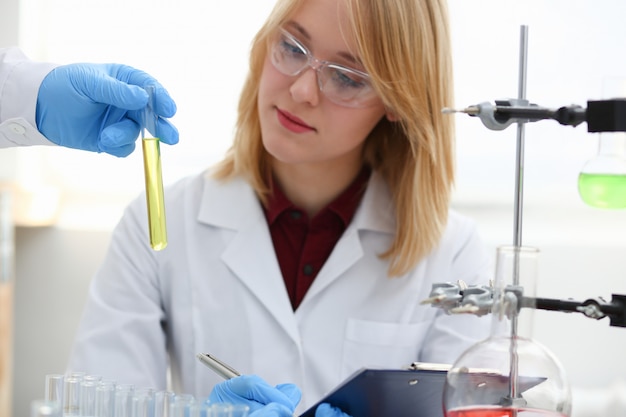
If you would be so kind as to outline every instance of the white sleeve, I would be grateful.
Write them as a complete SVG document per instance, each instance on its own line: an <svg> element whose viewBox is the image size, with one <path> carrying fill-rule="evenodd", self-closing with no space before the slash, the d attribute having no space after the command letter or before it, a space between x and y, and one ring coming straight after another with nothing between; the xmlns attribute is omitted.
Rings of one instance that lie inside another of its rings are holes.
<svg viewBox="0 0 626 417"><path fill-rule="evenodd" d="M444 248L439 253L445 256L445 262L450 264L449 275L440 277L440 282L455 282L461 279L469 285L487 285L493 273L493 263L479 234L474 221L453 213L449 219L449 225L440 245ZM480 317L469 314L446 314L443 310L439 310L427 337L428 343L423 346L420 355L420 362L453 363L469 347L490 336L491 326L491 315Z"/></svg>
<svg viewBox="0 0 626 417"><path fill-rule="evenodd" d="M76 333L67 370L80 371L140 387L151 387L157 390L165 389L168 361L166 332L171 331L167 324L158 278L158 255L150 248L147 230L143 226L147 221L145 210L145 197L140 196L131 203L113 233L108 251L103 262L91 283L84 311Z"/></svg>
<svg viewBox="0 0 626 417"><path fill-rule="evenodd" d="M36 105L39 88L44 78L56 65L54 64L37 62L29 60L20 49L14 47L10 48L0 48L0 148L15 146L40 145L54 145L36 129Z"/></svg>

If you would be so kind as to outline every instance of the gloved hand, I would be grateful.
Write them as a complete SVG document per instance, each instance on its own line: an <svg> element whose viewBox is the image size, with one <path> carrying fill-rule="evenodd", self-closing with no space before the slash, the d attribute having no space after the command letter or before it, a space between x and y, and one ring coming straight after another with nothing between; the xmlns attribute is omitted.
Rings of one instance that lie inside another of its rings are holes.
<svg viewBox="0 0 626 417"><path fill-rule="evenodd" d="M315 417L352 417L347 414L343 412L338 408L334 407L327 403L322 403L316 408L315 413Z"/></svg>
<svg viewBox="0 0 626 417"><path fill-rule="evenodd" d="M155 111L159 118L155 132L150 132L166 144L174 144L178 142L178 131L172 124L162 118L172 117L176 111L176 105L167 92L155 79L146 73L128 66L117 64L71 64L54 68L44 79L40 87L37 100L36 115L37 128L47 139L59 145L72 148L98 152L104 152L121 157L129 155L135 149L135 142L140 132L141 112L148 102L148 94L141 87L154 84L157 105Z"/></svg>
<svg viewBox="0 0 626 417"><path fill-rule="evenodd" d="M213 389L208 400L211 403L221 402L235 404L244 404L249 406L250 410L250 417L261 417L280 416L291 417L301 398L301 391L295 384L279 384L275 388L256 375L243 375L238 377L227 380L216 385Z"/></svg>
<svg viewBox="0 0 626 417"><path fill-rule="evenodd" d="M248 413L248 417L294 417L293 411L281 404L275 403L271 403L264 406L249 414Z"/></svg>

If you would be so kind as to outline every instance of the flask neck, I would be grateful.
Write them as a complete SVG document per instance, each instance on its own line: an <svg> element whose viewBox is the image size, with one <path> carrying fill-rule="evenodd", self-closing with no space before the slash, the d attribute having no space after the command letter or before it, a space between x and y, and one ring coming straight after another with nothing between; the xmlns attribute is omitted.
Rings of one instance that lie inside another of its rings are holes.
<svg viewBox="0 0 626 417"><path fill-rule="evenodd" d="M492 321L491 336L503 336L532 338L534 313L533 303L536 293L537 273L539 249L528 247L504 246L497 249L496 270L494 285L494 300L492 314Z"/></svg>
<svg viewBox="0 0 626 417"><path fill-rule="evenodd" d="M598 152L598 156L622 158L626 157L626 132L604 132L599 134Z"/></svg>

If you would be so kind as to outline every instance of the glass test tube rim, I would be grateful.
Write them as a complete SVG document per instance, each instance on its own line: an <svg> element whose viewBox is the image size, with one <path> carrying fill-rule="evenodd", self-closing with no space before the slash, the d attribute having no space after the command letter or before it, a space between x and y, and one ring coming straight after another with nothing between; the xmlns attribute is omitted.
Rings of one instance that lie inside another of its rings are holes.
<svg viewBox="0 0 626 417"><path fill-rule="evenodd" d="M167 235L163 192L162 173L160 150L160 141L156 136L156 129L158 118L154 112L156 96L155 95L155 86L146 86L145 88L149 96L149 104L143 112L143 122L141 133L144 168L146 201L148 214L148 223L151 247L157 251L164 249L167 245ZM147 135L148 127L155 133L154 137Z"/></svg>

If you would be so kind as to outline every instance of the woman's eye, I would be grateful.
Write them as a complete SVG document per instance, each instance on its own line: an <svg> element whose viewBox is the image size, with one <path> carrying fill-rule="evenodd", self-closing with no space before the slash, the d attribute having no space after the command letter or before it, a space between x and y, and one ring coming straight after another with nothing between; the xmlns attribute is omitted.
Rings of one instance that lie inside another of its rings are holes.
<svg viewBox="0 0 626 417"><path fill-rule="evenodd" d="M304 50L296 44L293 43L285 39L283 39L281 43L281 48L284 52L285 53L292 56L305 56L306 54Z"/></svg>
<svg viewBox="0 0 626 417"><path fill-rule="evenodd" d="M339 87L343 88L360 89L366 87L367 83L364 78L356 74L351 73L337 69L334 70L333 79Z"/></svg>

